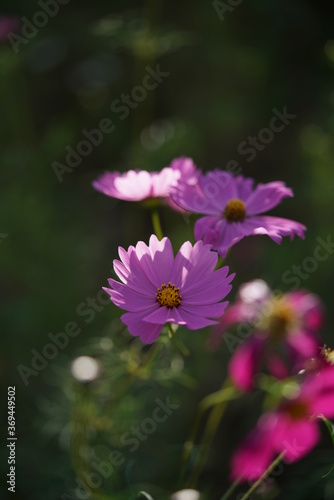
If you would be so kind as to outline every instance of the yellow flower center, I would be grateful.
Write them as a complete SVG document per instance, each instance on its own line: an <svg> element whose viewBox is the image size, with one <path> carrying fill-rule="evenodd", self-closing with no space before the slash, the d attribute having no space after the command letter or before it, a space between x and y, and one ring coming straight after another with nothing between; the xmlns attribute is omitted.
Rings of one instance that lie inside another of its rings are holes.
<svg viewBox="0 0 334 500"><path fill-rule="evenodd" d="M321 354L329 364L334 365L334 350L333 350L325 345L324 345L321 351Z"/></svg>
<svg viewBox="0 0 334 500"><path fill-rule="evenodd" d="M232 222L238 222L244 220L246 216L245 203L242 201L238 199L231 199L228 203L224 210L223 214L227 221Z"/></svg>
<svg viewBox="0 0 334 500"><path fill-rule="evenodd" d="M287 307L279 307L273 313L269 319L269 327L272 337L276 338L280 338L285 335L288 331L289 327L292 323L294 319L294 315L292 309L286 306Z"/></svg>
<svg viewBox="0 0 334 500"><path fill-rule="evenodd" d="M157 300L161 306L166 306L169 308L177 307L180 305L182 296L179 294L180 288L175 288L175 284L171 284L169 281L168 284L162 284L160 288L159 287L156 296Z"/></svg>
<svg viewBox="0 0 334 500"><path fill-rule="evenodd" d="M277 341L284 339L289 332L298 322L294 310L289 305L285 299L281 298L274 298L264 306L263 315L256 325L261 329L269 331L272 340Z"/></svg>

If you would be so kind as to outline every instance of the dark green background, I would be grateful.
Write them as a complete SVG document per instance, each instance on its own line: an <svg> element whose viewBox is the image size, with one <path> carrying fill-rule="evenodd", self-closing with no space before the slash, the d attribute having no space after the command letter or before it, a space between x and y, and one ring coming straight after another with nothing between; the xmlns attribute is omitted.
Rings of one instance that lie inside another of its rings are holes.
<svg viewBox="0 0 334 500"><path fill-rule="evenodd" d="M224 168L230 160L238 160L245 176L253 177L259 182L282 180L294 189L295 198L287 200L274 213L303 222L308 228L306 241L283 242L281 248L264 237L246 239L233 249L228 263L237 274L235 286L250 279L264 277L274 289L289 290L281 275L314 253L317 237L334 239L333 217L334 113L334 10L330 2L298 0L245 0L221 21L211 2L148 0L144 2L98 0L94 2L70 0L16 55L8 42L0 44L0 122L1 164L0 233L9 235L0 240L2 339L0 353L1 406L5 409L7 385L17 386L17 495L18 499L56 499L73 488L75 475L68 450L70 408L75 398L69 368L71 360L79 354L93 355L101 337L118 335L109 327L111 319L120 317L117 309L108 305L89 324L75 312L79 304L96 295L111 274L118 245L127 246L141 240L147 241L152 231L149 213L135 206L105 197L92 189L91 181L105 169L145 168L158 171L178 155L191 156L201 169ZM204 351L208 331L184 333L183 340L192 353L185 368L198 383L193 392L172 382L167 390L151 385L156 394L183 402L178 414L149 439L141 453L133 456L114 481L106 484L106 498L129 498L124 488L136 483L159 485L163 492L174 490L181 447L194 414L197 400L221 385L228 354L224 342L218 354ZM334 479L321 477L330 469L333 459L329 438L324 434L324 445L305 460L284 470L270 498L299 499L334 499ZM228 459L233 448L254 420L246 400L232 407L221 430L200 487L216 499L227 489ZM25 387L16 369L19 364L30 366L33 348L40 352L47 341L47 334L61 332L68 321L77 321L82 331L40 375L30 377ZM52 167L53 161L64 162L66 146L75 147L82 138L82 129L95 129L102 118L111 118L117 128L60 183ZM146 65L171 73L123 122L110 109L111 102L142 82ZM240 143L269 124L274 108L281 110L284 106L297 117L250 163L237 151ZM323 336L333 347L333 254L302 284L322 297L328 311ZM162 212L163 231L171 237L175 250L186 239L193 239L192 226L182 217L166 208ZM39 7L36 1L1 1L2 12L32 19ZM141 415L150 415L154 406L143 384L134 399L141 397ZM2 477L7 473L7 450L1 449ZM149 150L140 140L145 128L144 137L151 135ZM119 348L130 338L123 332ZM103 393L112 390L106 380ZM107 353L102 362L108 367Z"/></svg>

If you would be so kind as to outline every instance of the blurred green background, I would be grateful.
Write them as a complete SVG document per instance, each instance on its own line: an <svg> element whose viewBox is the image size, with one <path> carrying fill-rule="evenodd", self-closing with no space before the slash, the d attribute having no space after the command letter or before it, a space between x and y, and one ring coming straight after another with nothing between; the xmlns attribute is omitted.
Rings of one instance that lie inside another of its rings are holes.
<svg viewBox="0 0 334 500"><path fill-rule="evenodd" d="M308 228L306 241L283 242L281 248L266 238L248 238L235 247L228 259L232 271L237 273L232 296L241 282L260 277L274 287L286 292L290 286L281 280L284 273L313 255L319 238L334 240L333 213L334 179L334 6L329 2L310 0L251 0L225 10L210 2L193 2L71 0L29 38L16 39L16 52L7 39L0 41L0 123L1 163L0 234L2 344L0 366L4 432L6 436L6 386L17 386L17 498L24 500L70 498L128 499L144 489L159 500L175 490L181 452L199 400L221 386L229 354L224 341L218 353L205 350L209 331L180 333L190 353L184 365L179 353L165 352L152 380L136 380L119 403L116 398L119 388L128 380L128 334L122 330L116 306L89 303L112 275L112 261L117 255L117 247L147 241L152 231L149 213L135 205L110 199L94 191L90 183L105 170L126 170L132 168L159 170L179 155L191 156L200 169L223 168L233 159L240 165L243 174L262 182L281 180L293 188L296 198L285 201L274 213L303 222ZM119 447L119 435L153 412L156 398L169 398L181 406L134 454L123 452L127 460L89 497L75 494L77 472L84 474L91 448L101 455ZM334 477L321 478L330 470L334 457L328 436L324 432L324 442L307 459L285 469L261 498L307 499L334 499ZM199 485L211 499L220 498L228 486L228 461L231 452L255 419L253 395L230 407ZM62 332L69 321L77 322L80 331L42 372L30 375L26 386L17 370L18 364L31 368L32 348L41 352L51 334ZM333 347L333 254L302 281L302 286L320 295L328 309L323 337ZM61 183L54 170L54 162L65 164L66 146L75 149L84 138L82 131L96 129L104 118L112 120L115 128L71 171L63 173ZM250 161L237 150L241 143L268 126L274 109L284 109L297 117ZM170 74L122 120L119 112L110 110L113 103L142 83L148 67L157 68ZM104 373L100 381L84 387L76 383L70 373L71 361L81 354L98 358ZM192 221L164 208L161 213L164 232L171 237L175 251L185 239L193 240ZM36 1L1 0L1 14L31 21L41 8ZM1 447L2 477L7 473L7 450ZM4 483L2 498L8 493ZM99 453L97 446L108 447ZM21 35L22 25L14 33Z"/></svg>

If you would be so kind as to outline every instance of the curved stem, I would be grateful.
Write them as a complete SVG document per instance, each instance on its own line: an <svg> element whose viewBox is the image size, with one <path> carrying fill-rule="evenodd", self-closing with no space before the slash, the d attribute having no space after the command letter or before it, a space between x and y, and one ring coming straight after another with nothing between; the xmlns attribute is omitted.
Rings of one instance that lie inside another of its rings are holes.
<svg viewBox="0 0 334 500"><path fill-rule="evenodd" d="M241 499L242 500L248 500L251 496L258 488L270 474L281 461L283 459L286 452L284 450L284 452L280 454L268 468L264 473L253 485Z"/></svg>
<svg viewBox="0 0 334 500"><path fill-rule="evenodd" d="M160 221L159 213L157 208L152 208L152 222L154 230L155 233L159 240L160 240L163 238L163 234Z"/></svg>

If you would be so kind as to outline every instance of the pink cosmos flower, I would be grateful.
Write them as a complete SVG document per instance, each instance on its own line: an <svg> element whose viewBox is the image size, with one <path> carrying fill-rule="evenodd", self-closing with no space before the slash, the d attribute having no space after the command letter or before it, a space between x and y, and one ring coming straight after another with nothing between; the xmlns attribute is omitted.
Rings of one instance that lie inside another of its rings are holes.
<svg viewBox="0 0 334 500"><path fill-rule="evenodd" d="M20 26L20 22L18 18L13 16L1 16L0 19L0 41L4 41L10 33L14 32L18 30Z"/></svg>
<svg viewBox="0 0 334 500"><path fill-rule="evenodd" d="M130 170L124 173L114 172L106 172L95 181L93 183L93 187L97 190L111 197L127 201L140 201L152 198L163 198L173 209L184 212L183 210L171 200L169 195L171 188L176 186L180 180L190 185L196 183L199 173L191 158L181 157L173 160L170 166L164 168L159 172L154 172Z"/></svg>
<svg viewBox="0 0 334 500"><path fill-rule="evenodd" d="M233 324L240 323L239 332L243 342L232 334L225 333L226 343L233 347L238 346L229 364L229 373L236 386L240 389L246 391L252 389L254 376L266 366L273 375L280 379L298 372L304 365L306 360L317 355L318 351L317 333L323 323L323 307L319 298L307 291L290 292L284 295L275 296L263 280L255 280L241 286L235 304L229 307L214 334L216 338L226 331Z"/></svg>
<svg viewBox="0 0 334 500"><path fill-rule="evenodd" d="M170 240L165 237L160 242L156 236L152 234L148 246L143 242L138 242L136 247L130 246L127 251L119 246L120 260L114 260L114 269L122 284L112 279L108 280L111 288L104 288L115 305L127 311L121 318L133 336L139 336L143 342L149 344L154 342L159 335L164 324L168 322L183 326L194 331L218 322L208 318L218 318L223 314L228 302L221 302L227 295L232 288L230 284L235 275L228 276L228 266L214 271L218 257L209 247L198 241L194 246L189 242L185 242L181 247L175 258Z"/></svg>
<svg viewBox="0 0 334 500"><path fill-rule="evenodd" d="M231 465L231 479L255 481L262 475L276 457L284 452L284 461L289 462L297 461L310 452L320 439L319 422L316 417L323 416L329 419L334 418L334 366L328 366L318 374L307 377L302 384L290 384L290 391L293 387L295 393L294 397L283 398L277 409L264 414L259 420L255 429L249 435L241 446L237 449L232 458Z"/></svg>
<svg viewBox="0 0 334 500"><path fill-rule="evenodd" d="M280 244L283 236L289 236L293 240L294 234L304 239L305 226L295 221L261 214L278 205L284 197L293 197L293 192L282 182L273 182L266 184L260 184L254 188L252 179L247 179L242 176L234 177L231 173L215 170L199 176L198 183L191 185L181 182L172 190L171 196L175 203L187 211L206 215L195 223L195 236L197 240L202 239L220 253L222 257L226 256L228 249L246 236L267 234L276 243Z"/></svg>

